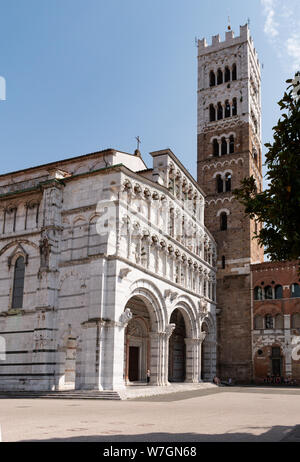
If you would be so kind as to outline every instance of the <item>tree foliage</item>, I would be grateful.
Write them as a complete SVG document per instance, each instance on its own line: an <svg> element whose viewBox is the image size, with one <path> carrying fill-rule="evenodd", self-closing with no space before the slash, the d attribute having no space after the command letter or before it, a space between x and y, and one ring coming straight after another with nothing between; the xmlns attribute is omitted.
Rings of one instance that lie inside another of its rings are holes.
<svg viewBox="0 0 300 462"><path fill-rule="evenodd" d="M300 97L297 98L292 80L287 80L288 86L279 104L282 114L277 124L273 129L274 133L273 144L264 144L268 150L266 157L268 188L261 192L257 191L255 179L253 176L244 179L241 183L241 188L234 191L235 197L244 205L246 215L264 225L254 236L265 249L271 260L292 260L300 258Z"/></svg>

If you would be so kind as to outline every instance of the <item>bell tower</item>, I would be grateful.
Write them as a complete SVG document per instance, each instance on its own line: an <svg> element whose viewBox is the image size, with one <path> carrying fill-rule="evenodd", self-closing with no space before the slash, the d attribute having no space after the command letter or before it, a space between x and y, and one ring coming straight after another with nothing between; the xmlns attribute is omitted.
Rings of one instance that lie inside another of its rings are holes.
<svg viewBox="0 0 300 462"><path fill-rule="evenodd" d="M261 109L260 94L261 88L260 67L256 51L247 25L240 27L240 35L235 37L233 31L228 30L224 41L220 41L220 35L213 36L211 45L207 44L205 39L198 41L198 79L197 168L198 182L206 193L205 224L216 240L218 247L217 297L218 309L218 373L221 378L232 378L240 382L248 382L252 379L251 324L251 295L250 264L263 262L263 249L252 239L257 226L256 222L246 217L242 206L234 198L232 190L239 187L242 179L251 175L255 177L258 191L262 191L261 120Z"/></svg>

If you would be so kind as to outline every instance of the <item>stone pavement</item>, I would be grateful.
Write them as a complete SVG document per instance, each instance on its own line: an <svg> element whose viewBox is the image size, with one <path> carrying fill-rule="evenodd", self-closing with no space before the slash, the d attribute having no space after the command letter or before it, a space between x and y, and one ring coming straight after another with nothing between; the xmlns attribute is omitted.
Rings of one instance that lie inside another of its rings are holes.
<svg viewBox="0 0 300 462"><path fill-rule="evenodd" d="M140 397L132 400L116 401L78 400L2 399L0 405L0 422L3 441L64 441L125 442L190 442L213 441L300 441L300 389L293 389L238 387L220 387L220 388L185 391L156 396Z"/></svg>

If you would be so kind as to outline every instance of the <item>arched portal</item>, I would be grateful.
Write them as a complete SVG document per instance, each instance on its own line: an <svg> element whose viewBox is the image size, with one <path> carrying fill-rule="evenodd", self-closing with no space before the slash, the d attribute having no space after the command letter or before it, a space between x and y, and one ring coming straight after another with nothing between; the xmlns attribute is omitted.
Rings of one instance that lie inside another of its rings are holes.
<svg viewBox="0 0 300 462"><path fill-rule="evenodd" d="M124 364L124 373L125 383L140 382L147 382L147 371L150 370L150 351L151 345L150 341L151 319L149 311L146 304L141 297L135 296L127 302L125 309L129 308L132 314L132 318L127 325L125 332L125 342L124 349L125 353Z"/></svg>
<svg viewBox="0 0 300 462"><path fill-rule="evenodd" d="M170 323L176 325L169 340L169 351L168 378L169 382L184 382L186 377L186 347L185 343L186 335L186 329L184 317L179 309L175 309L172 314L170 319Z"/></svg>

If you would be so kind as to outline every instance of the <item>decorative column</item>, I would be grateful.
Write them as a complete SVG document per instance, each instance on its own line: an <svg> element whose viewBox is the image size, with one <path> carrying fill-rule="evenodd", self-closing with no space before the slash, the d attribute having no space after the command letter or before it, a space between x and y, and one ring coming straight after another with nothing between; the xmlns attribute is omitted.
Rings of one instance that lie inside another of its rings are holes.
<svg viewBox="0 0 300 462"><path fill-rule="evenodd" d="M156 386L164 386L168 385L168 359L169 343L169 339L172 333L175 328L175 324L170 324L166 326L166 332L150 332L151 346L151 350L150 369L151 373L150 380L150 384Z"/></svg>

